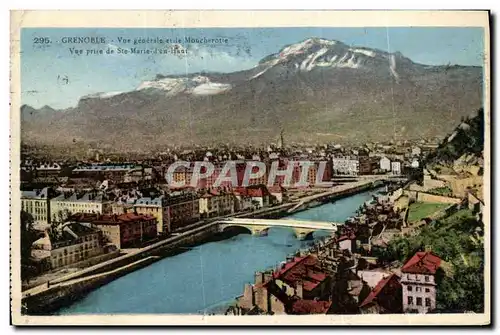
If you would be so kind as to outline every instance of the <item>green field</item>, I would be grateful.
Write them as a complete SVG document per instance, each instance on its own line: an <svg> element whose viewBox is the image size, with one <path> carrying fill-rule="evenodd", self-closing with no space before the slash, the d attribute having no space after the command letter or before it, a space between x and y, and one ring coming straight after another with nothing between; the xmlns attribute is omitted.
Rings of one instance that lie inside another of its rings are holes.
<svg viewBox="0 0 500 335"><path fill-rule="evenodd" d="M425 218L430 216L439 210L443 209L449 206L449 204L437 203L417 202L410 205L409 209L408 218L408 222L417 222Z"/></svg>

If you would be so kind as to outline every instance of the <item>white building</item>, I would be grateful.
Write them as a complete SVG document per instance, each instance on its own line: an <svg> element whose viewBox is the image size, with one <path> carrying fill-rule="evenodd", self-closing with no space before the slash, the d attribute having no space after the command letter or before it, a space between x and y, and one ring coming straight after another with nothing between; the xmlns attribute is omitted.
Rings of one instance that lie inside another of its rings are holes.
<svg viewBox="0 0 500 335"><path fill-rule="evenodd" d="M359 171L359 160L355 159L352 159L348 157L335 157L333 158L332 159L332 163L333 173L336 175L358 175Z"/></svg>
<svg viewBox="0 0 500 335"><path fill-rule="evenodd" d="M385 156L381 158L379 163L380 165L380 169L383 171L391 171L391 161Z"/></svg>
<svg viewBox="0 0 500 335"><path fill-rule="evenodd" d="M41 190L25 191L21 191L21 206L22 210L30 214L33 218L35 226L41 228L51 223L50 208L50 202L51 190L47 187Z"/></svg>

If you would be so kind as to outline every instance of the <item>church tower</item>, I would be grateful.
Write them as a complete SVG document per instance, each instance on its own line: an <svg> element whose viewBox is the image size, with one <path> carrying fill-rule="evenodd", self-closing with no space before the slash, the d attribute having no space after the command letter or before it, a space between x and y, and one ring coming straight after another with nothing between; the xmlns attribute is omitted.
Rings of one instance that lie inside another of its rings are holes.
<svg viewBox="0 0 500 335"><path fill-rule="evenodd" d="M284 136L284 131L285 130L281 129L280 134L278 141L278 148L283 149L285 147Z"/></svg>

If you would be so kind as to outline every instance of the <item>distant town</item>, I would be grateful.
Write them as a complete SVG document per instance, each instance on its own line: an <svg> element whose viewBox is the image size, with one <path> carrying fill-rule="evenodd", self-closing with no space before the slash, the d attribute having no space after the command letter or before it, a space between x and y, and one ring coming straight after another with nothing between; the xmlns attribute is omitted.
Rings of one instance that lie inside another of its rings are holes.
<svg viewBox="0 0 500 335"><path fill-rule="evenodd" d="M220 313L235 315L268 314L360 314L383 313L481 312L482 304L481 287L469 293L481 300L475 303L468 294L449 299L450 292L463 289L449 286L461 284L456 278L461 271L481 272L482 258L483 169L482 146L479 152L471 152L468 146L456 147L451 154L442 154L446 146L469 133L482 112L477 117L463 121L452 135L442 141L415 140L348 146L332 143L314 146L287 145L286 131L278 132L276 143L259 148L216 147L168 148L157 152L119 153L91 147L87 152L64 152L48 147L23 144L21 155L21 237L23 308L24 314L50 314L74 303L93 290L129 273L207 242L227 239L245 232L264 239L275 226L292 230L297 240L308 242L272 268L256 269L253 280L241 286L241 294L231 298ZM289 216L367 191L375 192L369 200L360 203L354 215L337 223ZM270 168L275 163L284 171L295 161L310 161L305 186L296 186L301 176L300 166L291 167L291 183L284 186L283 175L269 176L270 169L256 177L250 173L248 186L243 184L246 166L253 161ZM217 182L227 161L235 162L237 183ZM196 162L210 162L214 168L211 174L196 170ZM168 168L180 160L190 163L172 170L171 184L166 177ZM446 236L456 224L458 231ZM199 179L191 184L194 175ZM324 231L318 238L316 231Z"/></svg>

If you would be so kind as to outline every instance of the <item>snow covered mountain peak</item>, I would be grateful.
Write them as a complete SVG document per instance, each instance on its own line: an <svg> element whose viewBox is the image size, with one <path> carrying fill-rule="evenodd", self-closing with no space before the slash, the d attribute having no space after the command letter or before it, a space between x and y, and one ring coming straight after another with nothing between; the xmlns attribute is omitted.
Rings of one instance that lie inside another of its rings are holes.
<svg viewBox="0 0 500 335"><path fill-rule="evenodd" d="M387 68L391 65L394 69L394 58L387 52L364 47L360 47L350 46L339 41L323 39L324 38L310 38L300 42L285 46L277 53L267 56L260 61L258 66L260 71L249 79L257 78L275 66L283 66L295 71L304 72L308 72L318 68L340 68L363 69L375 69L383 66Z"/></svg>
<svg viewBox="0 0 500 335"><path fill-rule="evenodd" d="M163 92L168 96L176 95L180 93L199 95L212 95L222 93L232 88L231 84L212 82L208 77L200 75L192 77L167 77L155 80L142 82L135 90L139 91L148 89Z"/></svg>

